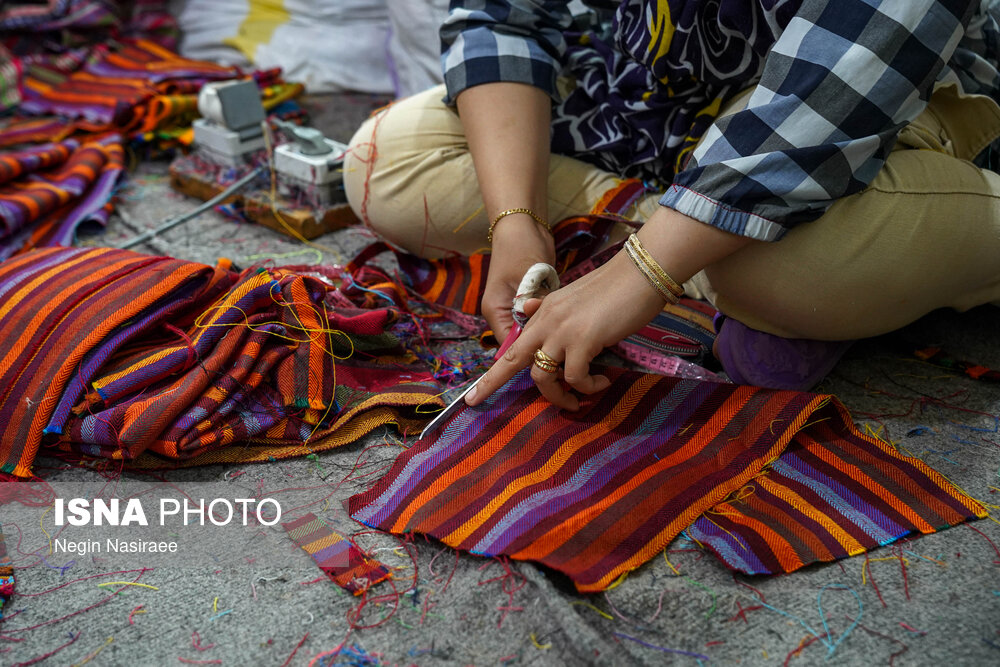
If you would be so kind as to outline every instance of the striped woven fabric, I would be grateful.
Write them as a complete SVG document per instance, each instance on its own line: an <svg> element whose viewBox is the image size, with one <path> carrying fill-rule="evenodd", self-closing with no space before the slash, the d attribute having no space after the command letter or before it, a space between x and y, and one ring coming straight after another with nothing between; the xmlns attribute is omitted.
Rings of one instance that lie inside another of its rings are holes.
<svg viewBox="0 0 1000 667"><path fill-rule="evenodd" d="M391 577L391 573L387 567L378 561L367 556L346 538L330 528L320 519L310 512L301 518L282 525L291 539L307 553L330 579L349 592L355 595L361 595L371 587Z"/></svg>
<svg viewBox="0 0 1000 667"><path fill-rule="evenodd" d="M73 133L76 129L75 124L64 119L49 117L29 118L6 119L0 123L0 148L4 148L33 143L45 143L61 141Z"/></svg>
<svg viewBox="0 0 1000 667"><path fill-rule="evenodd" d="M14 571L12 566L12 562L7 552L4 535L2 528L2 524L0 524L0 619L3 619L3 610L5 605L13 595L15 586Z"/></svg>
<svg viewBox="0 0 1000 667"><path fill-rule="evenodd" d="M985 509L958 491L941 476L918 459L901 456L894 448L876 438L859 438L848 425L850 420L842 404L830 405L842 414L823 414L827 421L812 423L763 474L750 482L733 498L712 508L690 527L686 534L711 550L732 569L748 574L769 574L792 571L809 564L856 555L914 533L932 533L974 517L985 517Z"/></svg>
<svg viewBox="0 0 1000 667"><path fill-rule="evenodd" d="M84 223L106 224L111 208L111 193L124 169L124 151L119 135L110 135L81 145L72 139L43 148L0 156L0 179L9 175L11 179L0 186L0 259L36 247L73 244L78 227Z"/></svg>
<svg viewBox="0 0 1000 667"><path fill-rule="evenodd" d="M120 250L58 248L29 252L0 264L0 472L19 477L29 477L35 455L43 444L52 443L69 452L127 460L158 454L160 467L209 452L200 462L263 460L309 453L356 439L378 425L396 421L402 429L417 427L421 410L433 410L442 404L430 374L414 367L407 383L398 378L391 391L380 391L382 378L371 379L364 370L367 361L349 359L356 347L395 353L399 343L383 331L370 335L374 321L390 322L386 313L364 317L351 310L343 314L325 305L329 287L319 280L279 269L250 269L238 275L230 270Z"/></svg>
<svg viewBox="0 0 1000 667"><path fill-rule="evenodd" d="M399 457L388 474L367 491L349 499L350 515L363 524L397 534L420 532L472 553L536 561L569 575L580 592L602 591L622 575L650 559L702 514L713 519L740 504L724 500L770 471L791 443L814 446L845 487L869 484L854 477L864 468L856 450L869 450L882 467L880 475L870 474L872 493L863 496L887 516L895 516L893 509L915 500L910 523L897 524L905 532L914 527L924 533L985 514L985 510L918 461L903 457L853 428L843 407L829 396L673 378L608 368L611 388L584 401L579 413L562 412L540 397L526 369L481 406L460 411L437 438L418 442ZM815 547L819 529L850 531L820 505L801 511L809 519L790 526L798 541ZM785 547L764 530L762 539L744 539L744 548L787 572L806 563L809 557L766 556ZM881 543L856 540L841 550L828 549L833 558Z"/></svg>
<svg viewBox="0 0 1000 667"><path fill-rule="evenodd" d="M229 79L239 75L236 69L184 58L150 41L138 39L124 40L121 49L108 52L103 58L66 77L58 78L26 76L24 80L24 98L20 111L29 114L57 114L71 118L83 119L80 125L95 132L113 128L129 134L153 130L149 119L173 117L172 113L164 114L162 107L170 109L172 104L167 97L179 94L194 96L202 84L209 81ZM152 113L154 102L162 108L156 114Z"/></svg>
<svg viewBox="0 0 1000 667"><path fill-rule="evenodd" d="M410 289L422 298L432 303L469 314L480 314L481 300L489 265L489 254L475 254L468 257L455 256L437 260L427 260L403 253L396 253L400 267ZM553 230L557 256L557 269L562 273L592 256L606 238L611 228L647 190L639 180L631 179L624 181L596 204L591 215L569 218L556 224ZM361 254L352 264L362 264L375 254L370 250ZM380 245L378 252L389 247Z"/></svg>

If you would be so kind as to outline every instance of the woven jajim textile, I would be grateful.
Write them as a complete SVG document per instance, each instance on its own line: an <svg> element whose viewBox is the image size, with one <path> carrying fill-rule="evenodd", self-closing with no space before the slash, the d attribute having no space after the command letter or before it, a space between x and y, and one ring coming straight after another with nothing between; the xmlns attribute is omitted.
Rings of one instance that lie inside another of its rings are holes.
<svg viewBox="0 0 1000 667"><path fill-rule="evenodd" d="M350 516L366 525L397 534L419 532L471 553L536 561L569 575L580 592L603 591L618 577L648 561L701 515L715 522L723 514L734 525L746 524L760 531L760 537L744 534L740 553L747 562L766 564L764 572L790 571L816 560L830 560L890 541L913 531L930 532L985 514L985 510L919 461L908 459L856 429L837 400L829 396L673 378L608 368L609 390L585 399L578 413L563 412L541 397L525 369L480 406L459 411L439 435L410 446L372 488L349 499ZM817 488L814 493L783 494L778 487L792 485L784 478L771 484L773 470L795 469L804 447L829 464L817 468L872 505L871 519L892 518L867 539L850 521L859 521L842 507L829 511L836 501ZM795 514L775 505L770 515L744 513L745 485L770 490L798 509ZM774 533L764 529L770 520L781 524Z"/></svg>
<svg viewBox="0 0 1000 667"><path fill-rule="evenodd" d="M7 552L2 525L0 525L0 619L3 619L3 610L6 603L13 596L15 583L13 572L12 562Z"/></svg>
<svg viewBox="0 0 1000 667"><path fill-rule="evenodd" d="M27 76L24 82L24 99L20 111L30 114L57 114L86 121L86 127L99 131L111 127L130 133L151 131L165 118L176 113L163 100L176 95L194 96L205 82L233 78L239 73L235 69L184 58L147 40L125 40L118 50L110 51L102 58L63 78Z"/></svg>
<svg viewBox="0 0 1000 667"><path fill-rule="evenodd" d="M226 269L113 249L58 249L35 250L0 263L0 472L19 477L29 476L33 459L44 443L84 455L133 460L143 454L157 454L159 468L209 452L200 462L259 460L304 454L358 438L379 425L396 421L403 430L414 427L419 411L432 411L441 404L437 387L419 365L412 367L408 383L398 380L389 391L381 391L385 379L365 369L379 353L399 354L397 340L385 334L390 314L329 308L325 301L330 287L320 280L277 269L249 269L239 274ZM366 358L357 349L371 350Z"/></svg>
<svg viewBox="0 0 1000 667"><path fill-rule="evenodd" d="M301 518L282 524L290 538L310 556L330 579L349 592L359 596L367 591L370 587L391 577L389 569L378 561L367 556L346 538L330 528L320 519L310 512Z"/></svg>
<svg viewBox="0 0 1000 667"><path fill-rule="evenodd" d="M110 213L111 193L124 168L124 151L119 135L112 135L82 143L70 140L0 155L0 260L16 251L45 246L72 244L78 227L85 222L105 224Z"/></svg>

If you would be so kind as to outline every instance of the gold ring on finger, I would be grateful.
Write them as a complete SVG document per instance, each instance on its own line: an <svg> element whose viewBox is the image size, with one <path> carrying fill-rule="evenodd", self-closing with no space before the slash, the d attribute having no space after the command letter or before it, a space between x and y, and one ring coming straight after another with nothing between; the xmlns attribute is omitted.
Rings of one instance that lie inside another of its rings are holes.
<svg viewBox="0 0 1000 667"><path fill-rule="evenodd" d="M559 363L540 348L533 355L534 365L541 369L543 372L550 373L554 373L558 371L559 367Z"/></svg>

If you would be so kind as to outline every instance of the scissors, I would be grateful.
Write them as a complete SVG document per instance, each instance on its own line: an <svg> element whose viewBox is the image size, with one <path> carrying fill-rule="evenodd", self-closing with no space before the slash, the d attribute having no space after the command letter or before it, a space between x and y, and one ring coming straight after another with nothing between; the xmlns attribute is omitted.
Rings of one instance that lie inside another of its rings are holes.
<svg viewBox="0 0 1000 667"><path fill-rule="evenodd" d="M524 312L523 306L529 299L543 297L559 287L559 279L554 267L545 263L536 263L529 268L520 282L512 307L513 325L506 337L494 356L494 361L500 359L520 335L529 318ZM465 398L485 375L485 373L470 384L427 425L420 434L420 440L436 432L448 419L463 407Z"/></svg>

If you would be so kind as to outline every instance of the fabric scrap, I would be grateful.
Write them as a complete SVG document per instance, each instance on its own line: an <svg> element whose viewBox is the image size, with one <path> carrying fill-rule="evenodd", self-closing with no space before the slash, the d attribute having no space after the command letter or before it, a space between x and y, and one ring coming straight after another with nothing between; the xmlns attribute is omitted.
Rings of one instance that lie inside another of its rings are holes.
<svg viewBox="0 0 1000 667"><path fill-rule="evenodd" d="M920 359L934 365L951 370L958 371L973 379L992 382L1000 382L1000 371L982 365L971 361L959 359L939 347L931 346L921 348L914 351L914 355Z"/></svg>
<svg viewBox="0 0 1000 667"><path fill-rule="evenodd" d="M361 595L371 587L392 577L391 573L387 566L368 556L358 548L347 538L333 530L314 514L309 513L299 519L281 524L291 539L308 554L331 580L354 595Z"/></svg>
<svg viewBox="0 0 1000 667"><path fill-rule="evenodd" d="M7 552L4 534L2 528L2 524L0 524L0 619L3 619L3 610L6 603L13 597L15 585L14 572L11 560Z"/></svg>
<svg viewBox="0 0 1000 667"><path fill-rule="evenodd" d="M793 453L819 442L817 454L829 460L843 486L872 485L863 497L888 516L912 513L892 534L893 540L911 531L931 532L985 514L985 510L921 462L901 455L855 429L842 405L831 396L698 381L606 368L612 386L606 391L583 400L578 413L563 412L540 396L526 368L480 406L459 411L437 437L420 441L403 453L385 476L365 492L349 498L350 515L363 524L395 534L421 532L455 548L487 556L506 555L515 559L536 561L568 575L581 593L604 590L619 576L644 564L704 513L707 518L731 511L727 499L753 480L768 479L777 460L780 470L797 464L781 456L794 443ZM745 549L786 572L807 565L808 556L774 558L767 554L787 548L773 533L762 530L763 538L743 540ZM809 530L827 530L837 536L852 529L838 524L838 516L810 514ZM859 482L859 450L871 450L882 472ZM849 555L885 542L884 534L873 543L856 537L846 550ZM919 499L913 510L900 509L900 504ZM847 555L828 548L831 557Z"/></svg>

